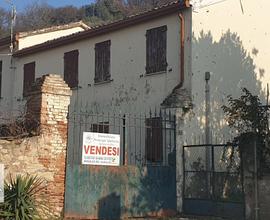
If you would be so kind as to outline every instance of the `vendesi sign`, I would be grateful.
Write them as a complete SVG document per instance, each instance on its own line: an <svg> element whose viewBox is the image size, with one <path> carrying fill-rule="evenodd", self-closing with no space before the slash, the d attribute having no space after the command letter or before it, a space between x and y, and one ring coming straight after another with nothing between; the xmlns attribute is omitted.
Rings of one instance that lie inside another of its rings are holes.
<svg viewBox="0 0 270 220"><path fill-rule="evenodd" d="M4 201L4 165L2 164L0 164L0 203L3 203Z"/></svg>
<svg viewBox="0 0 270 220"><path fill-rule="evenodd" d="M120 166L120 135L118 134L95 133L91 132L84 132L83 135L82 157L82 164L95 165Z"/></svg>

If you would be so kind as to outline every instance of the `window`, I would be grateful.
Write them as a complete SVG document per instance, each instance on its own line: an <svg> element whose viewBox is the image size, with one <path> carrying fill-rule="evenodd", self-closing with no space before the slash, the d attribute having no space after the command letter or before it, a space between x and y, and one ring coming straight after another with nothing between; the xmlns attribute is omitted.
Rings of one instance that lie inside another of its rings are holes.
<svg viewBox="0 0 270 220"><path fill-rule="evenodd" d="M0 99L2 96L2 91L1 93L2 89L2 62L0 59Z"/></svg>
<svg viewBox="0 0 270 220"><path fill-rule="evenodd" d="M78 87L78 57L79 53L78 50L74 50L69 52L64 53L64 79L70 88L74 88Z"/></svg>
<svg viewBox="0 0 270 220"><path fill-rule="evenodd" d="M92 124L91 127L91 132L105 133L109 133L109 122L101 122L98 124Z"/></svg>
<svg viewBox="0 0 270 220"><path fill-rule="evenodd" d="M30 62L32 63L28 63L24 65L24 72L23 89L23 94L24 98L26 96L28 92L35 80L35 62Z"/></svg>
<svg viewBox="0 0 270 220"><path fill-rule="evenodd" d="M110 76L111 78L110 71L110 48L111 42L110 40L99 43L98 42L95 46L95 77L94 79L95 83L110 81Z"/></svg>
<svg viewBox="0 0 270 220"><path fill-rule="evenodd" d="M147 29L146 36L146 74L164 71L166 71L167 65L166 55L167 41L167 26L163 26L148 30Z"/></svg>
<svg viewBox="0 0 270 220"><path fill-rule="evenodd" d="M146 151L145 149L146 157L147 161L152 162L162 162L163 156L163 147L162 128L162 121L160 117L156 117L154 118L146 119Z"/></svg>

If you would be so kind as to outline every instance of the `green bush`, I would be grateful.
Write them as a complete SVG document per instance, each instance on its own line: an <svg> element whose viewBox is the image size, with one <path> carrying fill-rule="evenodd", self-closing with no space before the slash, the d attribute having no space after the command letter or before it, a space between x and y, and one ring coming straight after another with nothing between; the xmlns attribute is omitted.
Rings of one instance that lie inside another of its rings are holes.
<svg viewBox="0 0 270 220"><path fill-rule="evenodd" d="M4 198L5 200L3 204L0 204L0 219L9 220L28 220L41 219L40 212L43 208L41 204L36 200L36 196L39 191L43 189L43 180L35 176L32 177L28 175L24 176L19 175L15 178L10 178L10 182L5 182L4 191Z"/></svg>

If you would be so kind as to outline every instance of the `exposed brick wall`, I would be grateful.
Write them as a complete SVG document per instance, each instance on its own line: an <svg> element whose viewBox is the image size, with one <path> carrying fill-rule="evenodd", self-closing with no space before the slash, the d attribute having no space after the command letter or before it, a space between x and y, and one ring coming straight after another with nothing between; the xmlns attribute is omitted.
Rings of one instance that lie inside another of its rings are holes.
<svg viewBox="0 0 270 220"><path fill-rule="evenodd" d="M64 205L65 171L67 137L67 122L68 106L70 102L71 91L59 75L54 75L50 74L37 79L28 95L27 108L27 114L30 114L40 125L40 135L35 137L28 138L10 141L0 141L0 163L4 163L6 177L10 174L14 175L19 174L26 174L37 175L44 178L46 183L46 189L42 194L46 195L46 202L51 208L51 213L60 216Z"/></svg>

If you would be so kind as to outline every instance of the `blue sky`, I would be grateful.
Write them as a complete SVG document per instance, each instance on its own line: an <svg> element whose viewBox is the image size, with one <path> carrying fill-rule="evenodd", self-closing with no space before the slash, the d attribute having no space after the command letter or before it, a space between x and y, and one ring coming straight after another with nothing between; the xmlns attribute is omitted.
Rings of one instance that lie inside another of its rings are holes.
<svg viewBox="0 0 270 220"><path fill-rule="evenodd" d="M28 5L33 3L34 2L40 2L40 3L44 2L54 7L58 7L62 6L71 5L79 7L80 6L89 4L95 1L96 0L0 0L0 7L2 7L9 10L10 6L7 2L7 1L11 1L16 7L17 11L22 11Z"/></svg>

